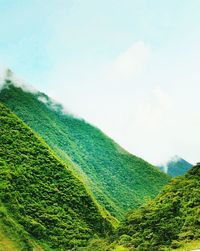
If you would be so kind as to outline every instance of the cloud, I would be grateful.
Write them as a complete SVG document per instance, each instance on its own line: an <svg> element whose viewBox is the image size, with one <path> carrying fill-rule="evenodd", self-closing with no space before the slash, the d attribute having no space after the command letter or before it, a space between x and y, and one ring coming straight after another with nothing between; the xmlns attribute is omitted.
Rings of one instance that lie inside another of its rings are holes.
<svg viewBox="0 0 200 251"><path fill-rule="evenodd" d="M167 123L169 124L168 116L171 112L172 105L172 101L167 93L160 86L156 86L146 98L142 102L138 104L136 109L135 112L135 116L136 116L135 120L138 125L142 127L145 127L145 130L156 130L156 131L160 128L163 123L165 124Z"/></svg>
<svg viewBox="0 0 200 251"><path fill-rule="evenodd" d="M171 145L175 136L173 130L175 122L173 109L174 109L173 99L169 94L162 86L159 85L154 87L148 92L142 95L140 100L138 100L134 106L130 107L129 118L129 123L125 129L126 140L123 145L132 152L137 155L140 156L154 164L158 164L164 160L168 159L172 156L177 153L175 149Z"/></svg>
<svg viewBox="0 0 200 251"><path fill-rule="evenodd" d="M138 41L140 42L135 42L132 46L120 54L116 59L108 68L107 75L108 79L113 80L119 81L124 80L130 80L134 78L136 76L142 73L142 71L144 68L150 55L150 48L142 41Z"/></svg>
<svg viewBox="0 0 200 251"><path fill-rule="evenodd" d="M16 87L21 87L25 92L38 93L38 90L36 89L25 80L19 77L9 69L5 67L1 67L0 65L0 91L4 88L6 79L11 81Z"/></svg>
<svg viewBox="0 0 200 251"><path fill-rule="evenodd" d="M43 103L46 104L48 103L48 100L46 96L38 96L38 100Z"/></svg>

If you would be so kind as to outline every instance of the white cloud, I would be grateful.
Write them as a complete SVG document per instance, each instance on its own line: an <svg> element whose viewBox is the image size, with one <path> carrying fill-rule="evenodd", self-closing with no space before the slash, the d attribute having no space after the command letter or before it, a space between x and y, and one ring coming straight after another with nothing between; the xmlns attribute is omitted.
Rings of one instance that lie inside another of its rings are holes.
<svg viewBox="0 0 200 251"><path fill-rule="evenodd" d="M153 129L157 130L157 128L161 128L160 127L163 122L166 123L166 118L167 120L166 114L171 113L170 109L172 106L172 102L170 98L166 92L159 86L156 86L152 91L148 97L140 103L138 105L135 112L136 119L136 123L142 126L143 125L148 125L147 130Z"/></svg>
<svg viewBox="0 0 200 251"><path fill-rule="evenodd" d="M4 88L5 80L6 79L7 79L11 80L14 85L18 87L20 87L26 92L36 93L39 91L36 89L25 80L19 77L9 69L5 67L1 67L0 65L0 90ZM10 71L9 75L8 72L8 71Z"/></svg>
<svg viewBox="0 0 200 251"><path fill-rule="evenodd" d="M169 94L160 86L155 86L151 91L146 93L133 105L129 107L129 119L125 118L130 122L124 126L125 130L125 139L122 144L133 153L137 155L142 157L152 163L157 164L164 160L168 159L176 153L176 149L171 146L172 138L174 137L173 128L175 123L173 110L174 108L173 101ZM121 140L122 143L122 137Z"/></svg>
<svg viewBox="0 0 200 251"><path fill-rule="evenodd" d="M140 42L135 42L132 46L120 54L112 64L108 67L107 76L108 80L120 81L123 80L130 80L142 73L142 69L143 70L150 55L150 48L142 41L138 41Z"/></svg>
<svg viewBox="0 0 200 251"><path fill-rule="evenodd" d="M48 99L44 96L38 96L38 100L43 103L46 104L48 103Z"/></svg>

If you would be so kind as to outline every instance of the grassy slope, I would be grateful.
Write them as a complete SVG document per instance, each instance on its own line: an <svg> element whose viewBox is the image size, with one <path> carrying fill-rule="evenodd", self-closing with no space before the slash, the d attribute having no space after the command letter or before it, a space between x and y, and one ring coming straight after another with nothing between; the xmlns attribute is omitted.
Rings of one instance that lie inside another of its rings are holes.
<svg viewBox="0 0 200 251"><path fill-rule="evenodd" d="M134 246L139 250L170 250L181 245L181 243L194 241L195 240L200 240L200 192L200 167L199 165L192 168L185 176L174 179L165 187L157 198L148 204L130 214L126 220L121 226L118 231L121 241L127 242L127 244ZM187 248L186 244L185 248Z"/></svg>
<svg viewBox="0 0 200 251"><path fill-rule="evenodd" d="M94 234L101 235L110 229L110 225L103 217L81 182L75 177L71 173L64 164L60 162L42 140L28 127L2 104L0 104L0 224L1 228L0 232L1 240L8 248L15 250L13 245L20 249L29 250L29 246L34 246L34 239L47 250L51 247L55 250L60 250L86 244L87 240L91 238Z"/></svg>
<svg viewBox="0 0 200 251"><path fill-rule="evenodd" d="M0 101L4 103L45 140L50 147L68 164L71 159L76 165L69 165L83 180L100 205L108 210L111 214L119 219L129 210L137 207L143 202L145 197L155 197L158 193L163 185L167 183L169 179L166 175L160 172L153 166L141 159L128 153L99 130L85 122L68 115L63 115L60 111L60 106L55 106L52 110L52 104L46 95L39 93L33 95L11 85L8 89L4 89L0 94ZM46 100L46 104L38 101L38 97Z"/></svg>

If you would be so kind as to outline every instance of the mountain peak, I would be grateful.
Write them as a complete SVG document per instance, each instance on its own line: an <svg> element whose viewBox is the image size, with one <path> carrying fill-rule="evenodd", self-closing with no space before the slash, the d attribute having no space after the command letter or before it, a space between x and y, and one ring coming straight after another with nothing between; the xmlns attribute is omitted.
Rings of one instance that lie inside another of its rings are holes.
<svg viewBox="0 0 200 251"><path fill-rule="evenodd" d="M0 92L4 89L10 89L19 88L24 92L29 93L33 95L41 102L46 105L49 109L53 110L59 113L66 114L70 114L68 110L61 104L52 98L48 96L42 92L39 91L31 85L26 81L21 78L20 78L13 73L13 71L8 68L5 70L4 70L0 77Z"/></svg>
<svg viewBox="0 0 200 251"><path fill-rule="evenodd" d="M1 74L0 79L0 91L5 88L8 88L12 85L16 87L20 87L23 91L32 93L36 93L40 92L36 89L26 81L23 79L17 76L10 68L6 68Z"/></svg>
<svg viewBox="0 0 200 251"><path fill-rule="evenodd" d="M193 165L177 155L172 156L167 162L163 163L158 166L162 171L172 176L179 176L185 174L192 166Z"/></svg>
<svg viewBox="0 0 200 251"><path fill-rule="evenodd" d="M176 155L175 155L171 157L169 161L168 159L168 163L172 161L177 161L175 162L182 160L182 158L180 156Z"/></svg>

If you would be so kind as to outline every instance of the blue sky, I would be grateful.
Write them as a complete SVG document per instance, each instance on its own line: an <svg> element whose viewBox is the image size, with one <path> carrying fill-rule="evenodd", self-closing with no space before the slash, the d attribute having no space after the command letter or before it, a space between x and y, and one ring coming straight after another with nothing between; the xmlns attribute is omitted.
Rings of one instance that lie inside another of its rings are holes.
<svg viewBox="0 0 200 251"><path fill-rule="evenodd" d="M200 0L103 0L99 1L93 0L0 0L0 68L9 67L18 75L29 81L33 85L64 104L67 109L78 116L82 117L100 128L131 152L144 158L153 163L163 162L172 156L177 154L192 162L199 161L199 144L200 140L199 131L200 122L199 115L200 110L198 102L200 77L200 33L199 29L200 19Z"/></svg>

